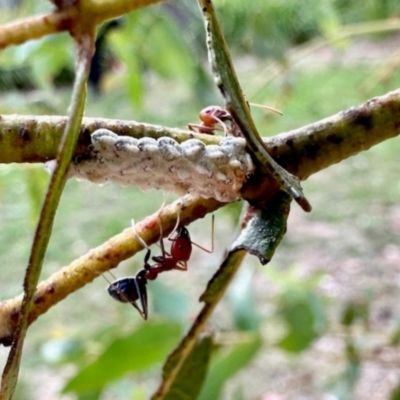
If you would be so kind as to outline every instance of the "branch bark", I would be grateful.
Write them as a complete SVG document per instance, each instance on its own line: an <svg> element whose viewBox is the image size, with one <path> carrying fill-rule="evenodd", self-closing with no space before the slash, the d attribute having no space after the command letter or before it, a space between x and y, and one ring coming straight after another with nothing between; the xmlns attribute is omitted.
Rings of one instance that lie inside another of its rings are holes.
<svg viewBox="0 0 400 400"><path fill-rule="evenodd" d="M365 103L348 109L309 125L269 138L263 139L271 155L279 164L302 180L317 172L386 140L396 136L400 133L400 124L397 119L400 114L400 89L374 98ZM43 117L11 115L13 116L0 116L0 141L2 145L0 156L0 163L44 162L55 158L58 146L67 118L59 116ZM198 138L206 144L218 144L222 138L214 136L194 133L186 130L165 127L132 121L124 121L99 118L84 118L81 128L79 141L75 153L75 157L84 157L88 155L88 146L90 142L90 134L97 129L106 128L119 135L125 135L137 138L148 136L156 139L163 136L168 136L180 142L193 138Z"/></svg>
<svg viewBox="0 0 400 400"><path fill-rule="evenodd" d="M93 0L83 0L75 3L71 6L56 10L48 14L25 19L0 26L0 49L13 45L17 45L33 39L38 39L50 34L65 31L74 31L74 28L81 17L90 20L91 24L95 25L111 19L116 18L130 11L163 1L164 0L104 0L100 2Z"/></svg>

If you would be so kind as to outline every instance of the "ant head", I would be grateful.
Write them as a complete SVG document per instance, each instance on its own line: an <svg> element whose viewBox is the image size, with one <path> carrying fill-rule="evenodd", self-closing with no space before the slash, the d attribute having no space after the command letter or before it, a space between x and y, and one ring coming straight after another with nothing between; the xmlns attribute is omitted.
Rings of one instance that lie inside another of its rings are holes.
<svg viewBox="0 0 400 400"><path fill-rule="evenodd" d="M223 108L219 106L209 106L200 111L199 116L202 122L203 121L207 126L211 126L217 123L219 119L220 120L223 121L231 118L230 114Z"/></svg>

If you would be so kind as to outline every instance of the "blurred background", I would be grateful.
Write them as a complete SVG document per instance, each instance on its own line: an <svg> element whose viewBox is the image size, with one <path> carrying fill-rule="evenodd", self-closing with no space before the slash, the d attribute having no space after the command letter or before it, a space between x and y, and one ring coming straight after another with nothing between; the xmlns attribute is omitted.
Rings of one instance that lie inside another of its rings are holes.
<svg viewBox="0 0 400 400"><path fill-rule="evenodd" d="M254 257L247 257L234 283L210 321L209 332L217 332L211 368L200 399L248 399L271 400L312 399L400 399L400 243L400 188L399 141L395 138L311 177L303 186L314 212L306 214L293 204L286 235L272 262L263 268ZM215 3L247 100L281 109L283 117L257 108L253 113L262 135L270 136L308 124L400 87L400 3L390 0L356 0L264 1L216 0ZM215 251L212 255L195 250L187 272L173 271L150 283L150 320L144 323L132 307L112 301L105 289L108 283L101 277L52 309L32 326L26 343L17 399L147 399L157 386L161 363L190 325L202 305L197 301L234 238L243 203L238 202L224 207L215 214ZM91 76L86 116L128 119L182 128L198 121L198 112L209 104L223 104L209 71L202 20L196 1L176 0L139 10L100 27ZM159 209L164 197L160 192L143 193L134 189L73 181L68 182L62 198L43 270L43 279L130 225L132 217L137 221ZM0 51L0 114L66 115L74 76L74 50L71 38L65 33ZM0 301L20 294L32 238L48 177L42 165L0 165ZM0 0L0 19L2 23L50 11L51 3ZM190 225L192 240L210 247L211 217ZM143 264L143 252L113 270L117 277L134 274ZM4 365L8 350L0 347L0 366Z"/></svg>

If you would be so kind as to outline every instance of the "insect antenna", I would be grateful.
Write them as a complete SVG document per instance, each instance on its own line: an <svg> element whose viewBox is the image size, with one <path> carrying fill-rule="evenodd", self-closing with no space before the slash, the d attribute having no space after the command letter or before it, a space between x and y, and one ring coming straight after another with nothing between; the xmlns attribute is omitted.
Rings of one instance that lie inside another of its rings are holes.
<svg viewBox="0 0 400 400"><path fill-rule="evenodd" d="M214 252L214 224L215 220L214 215L212 215L211 232L211 249L208 249L192 241L191 243L198 248L210 254Z"/></svg>

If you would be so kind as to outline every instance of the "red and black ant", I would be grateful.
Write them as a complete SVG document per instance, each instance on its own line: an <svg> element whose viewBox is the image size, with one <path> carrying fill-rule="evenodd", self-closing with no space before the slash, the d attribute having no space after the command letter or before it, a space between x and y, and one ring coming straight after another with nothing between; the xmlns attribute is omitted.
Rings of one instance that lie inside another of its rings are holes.
<svg viewBox="0 0 400 400"><path fill-rule="evenodd" d="M108 288L108 293L116 300L122 302L129 302L136 308L141 316L146 320L148 316L147 285L147 280L155 280L161 272L169 271L175 269L184 271L187 270L187 262L190 258L193 244L205 251L211 253L213 252L214 220L214 215L212 218L212 246L211 250L206 249L191 241L189 231L183 225L179 225L179 218L177 224L172 233L168 238L172 243L169 255L165 250L161 224L160 227L160 246L162 254L158 256L151 257L151 250L135 231L135 235L142 244L147 250L144 260L144 267L133 277L127 277L119 279L111 283ZM154 264L149 264L150 256ZM140 308L135 302L140 301ZM176 231L176 237L171 236Z"/></svg>
<svg viewBox="0 0 400 400"><path fill-rule="evenodd" d="M227 134L237 137L242 136L240 129L234 120L232 116L227 110L220 106L208 106L200 111L199 116L200 121L201 119L201 124L188 124L189 129L195 132L207 134L214 134L216 130L223 130L226 136ZM250 105L267 109L277 113L282 114L280 111L274 108L253 103L247 103Z"/></svg>
<svg viewBox="0 0 400 400"><path fill-rule="evenodd" d="M188 124L189 129L195 132L213 135L216 130L223 130L225 135L241 136L240 129L234 121L230 113L225 109L219 106L210 106L201 110L199 114L200 124Z"/></svg>

